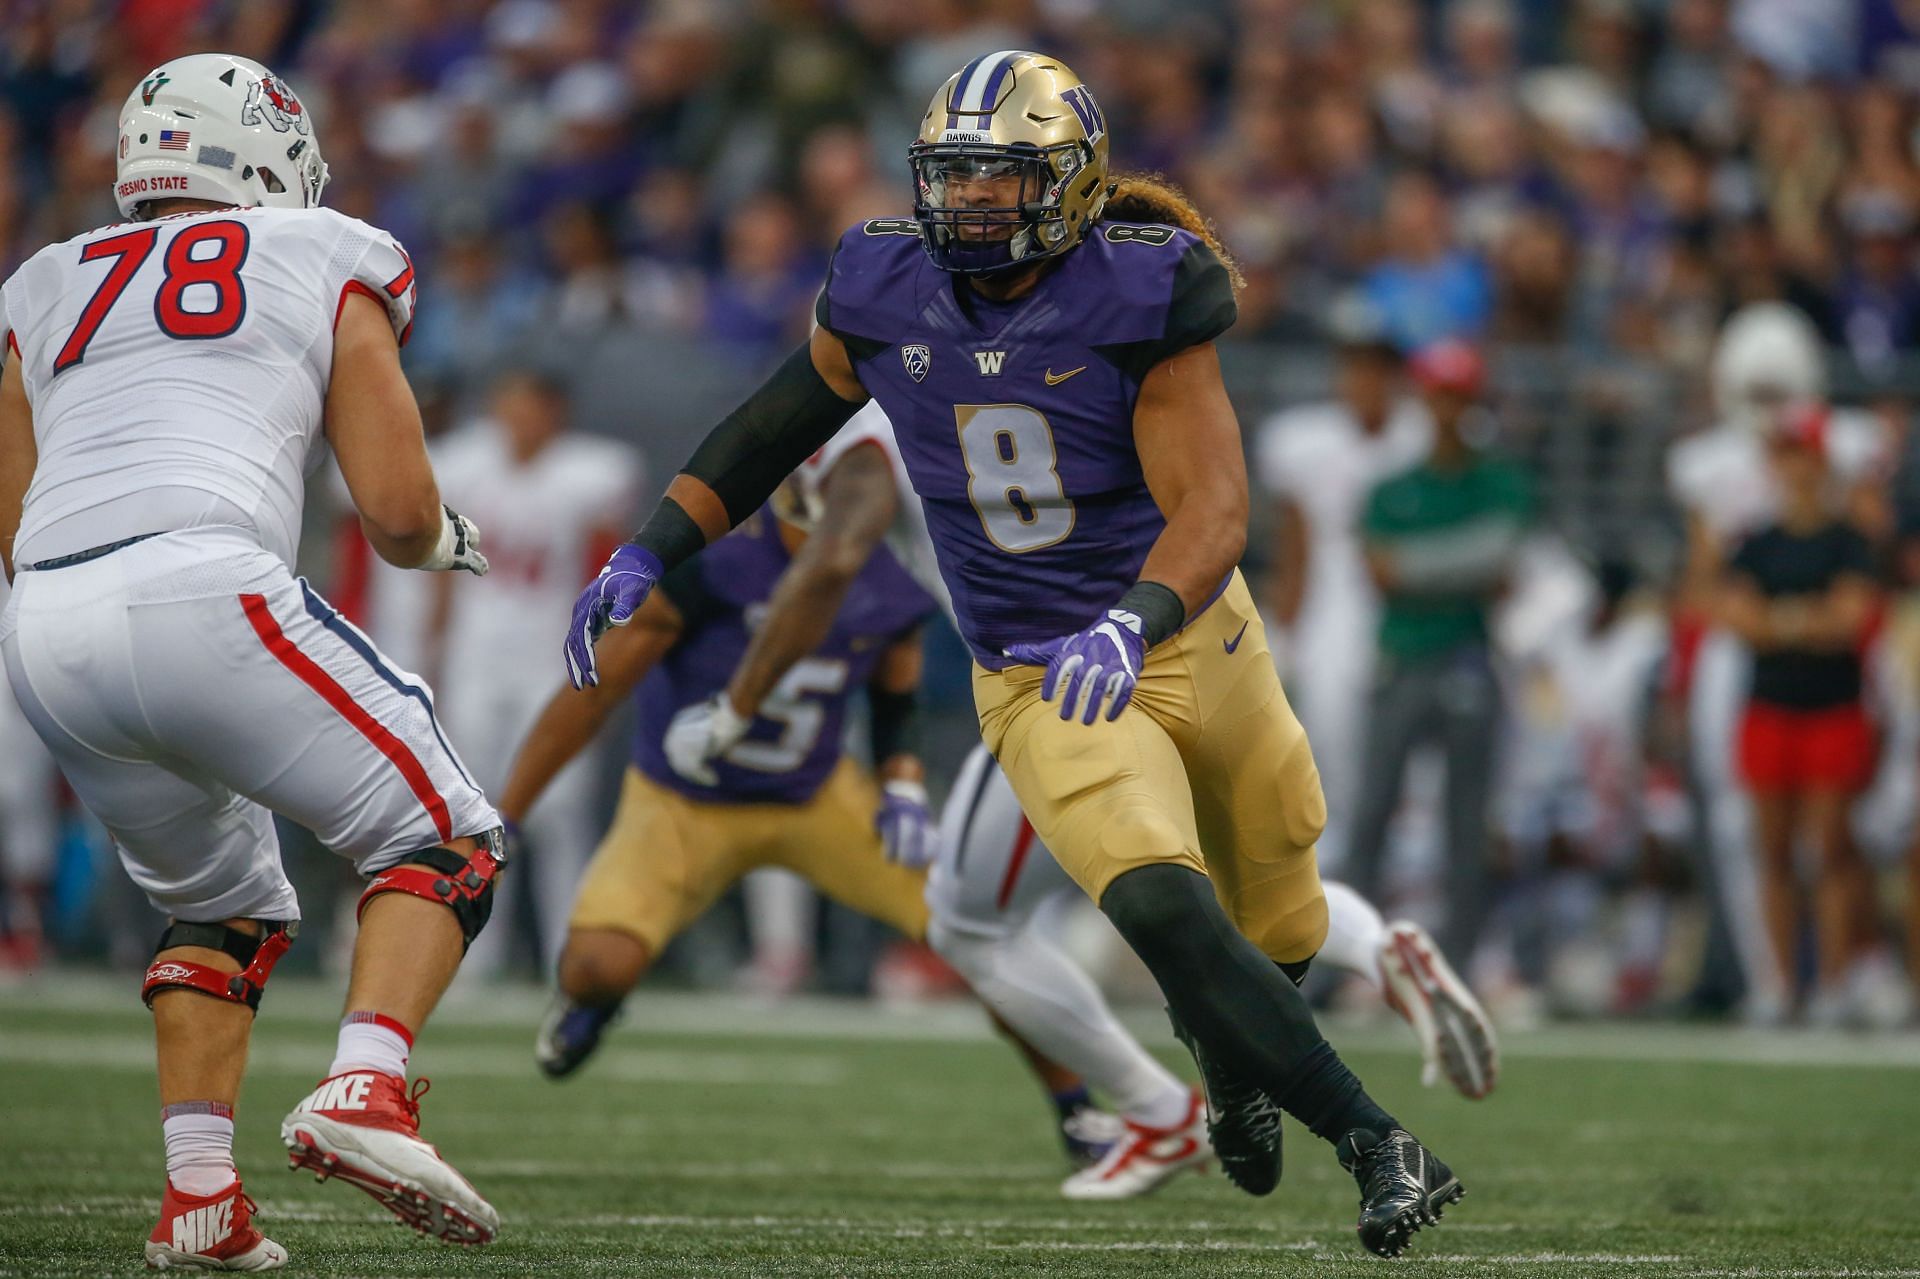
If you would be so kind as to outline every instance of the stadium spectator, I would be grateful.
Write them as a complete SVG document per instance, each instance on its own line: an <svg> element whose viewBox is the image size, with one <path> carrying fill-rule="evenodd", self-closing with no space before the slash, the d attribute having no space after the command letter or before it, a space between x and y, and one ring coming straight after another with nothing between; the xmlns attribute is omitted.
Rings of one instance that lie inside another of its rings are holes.
<svg viewBox="0 0 1920 1279"><path fill-rule="evenodd" d="M1766 926L1791 994L1795 987L1803 918L1812 920L1818 989L1808 1013L1818 1022L1831 1024L1847 1014L1845 983L1870 942L1861 936L1861 921L1874 917L1870 871L1853 843L1849 809L1874 772L1875 736L1863 703L1861 650L1880 598L1871 548L1866 538L1840 516L1826 459L1827 410L1803 406L1787 415L1771 436L1769 457L1780 495L1779 519L1748 538L1731 557L1722 602L1724 622L1754 650L1749 697L1739 736L1740 768L1754 805L1754 840ZM1813 850L1816 868L1811 892L1803 891L1795 857L1802 840Z"/></svg>
<svg viewBox="0 0 1920 1279"><path fill-rule="evenodd" d="M1476 337L1484 331L1491 311L1491 286L1484 264L1474 255L1453 246L1450 206L1437 180L1423 172L1409 171L1396 176L1388 191L1381 233L1388 248L1378 265L1367 273L1362 286L1369 301L1385 318L1390 339L1405 350L1456 337Z"/></svg>
<svg viewBox="0 0 1920 1279"><path fill-rule="evenodd" d="M1527 481L1515 464L1469 437L1487 422L1478 404L1486 377L1481 355L1465 342L1447 341L1416 352L1409 367L1433 420L1433 450L1423 462L1373 489L1363 519L1367 563L1383 601L1378 637L1378 669L1370 701L1347 879L1369 900L1379 898L1388 826L1399 804L1407 763L1417 745L1437 740L1445 751L1445 922L1439 936L1443 952L1464 965L1470 958L1487 904L1490 872L1487 831L1501 703L1490 644L1489 612L1508 581L1531 510Z"/></svg>

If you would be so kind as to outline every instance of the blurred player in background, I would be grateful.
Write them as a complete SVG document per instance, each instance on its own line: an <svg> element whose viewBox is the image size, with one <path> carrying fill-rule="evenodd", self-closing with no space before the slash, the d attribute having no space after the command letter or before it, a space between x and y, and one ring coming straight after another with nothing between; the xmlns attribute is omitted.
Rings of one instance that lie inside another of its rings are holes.
<svg viewBox="0 0 1920 1279"><path fill-rule="evenodd" d="M1727 569L1721 614L1727 627L1753 653L1747 701L1737 740L1740 772L1750 795L1763 917L1778 969L1786 975L1790 1013L1797 1008L1797 960L1804 917L1812 919L1818 985L1808 1012L1815 1024L1836 1025L1848 1015L1846 981L1864 949L1860 923L1874 917L1872 876L1852 839L1850 806L1873 778L1876 738L1863 701L1862 650L1881 603L1872 551L1867 539L1839 513L1825 456L1829 413L1817 404L1787 408L1767 440L1777 502L1775 517L1736 546ZM1797 861L1802 841L1813 853L1812 892L1803 891Z"/></svg>
<svg viewBox="0 0 1920 1279"><path fill-rule="evenodd" d="M619 541L631 516L640 477L640 459L630 445L569 431L567 393L557 380L534 368L506 372L495 384L484 419L440 441L433 454L443 493L455 508L487 512L489 575L469 582L438 578L427 633L427 667L434 675L445 725L483 789L501 793L514 753L548 701L549 688L530 676L550 647L550 633L542 624ZM549 972L563 937L573 890L593 841L594 769L584 757L556 775L538 803L512 814L514 840L525 840L528 852L501 886L502 923L514 920L522 893L537 929L534 957L542 973ZM478 943L468 962L482 972L497 970L506 959L512 928L494 928Z"/></svg>
<svg viewBox="0 0 1920 1279"><path fill-rule="evenodd" d="M752 716L726 726L727 747L715 757L688 762L677 740L710 738L724 710L724 688L812 522L806 507L783 496L704 558L689 563L661 584L633 625L611 640L599 685L553 692L514 760L502 803L513 820L543 798L551 779L591 741L607 717L637 687L639 718L618 812L577 889L559 966L561 1003L540 1038L540 1063L551 1075L569 1074L593 1049L623 1000L672 940L746 873L759 866L785 866L841 902L916 939L926 933L921 874L934 837L914 728L921 669L920 628L934 603L889 555L879 552L856 565L847 607L829 615L830 627ZM863 689L868 695L879 785L842 752L848 708Z"/></svg>
<svg viewBox="0 0 1920 1279"><path fill-rule="evenodd" d="M0 623L0 652L24 712L81 799L109 829L130 875L168 920L141 989L155 1020L168 1185L145 1254L149 1266L261 1271L285 1264L286 1250L257 1231L233 1162L233 1113L261 991L296 930L300 907L281 867L272 814L297 820L369 877L339 1040L328 1076L281 1124L294 1165L362 1187L413 1229L453 1242L486 1243L498 1228L495 1211L418 1133L418 1095L404 1081L411 1044L486 918L501 845L498 817L440 733L426 688L407 680L289 568L300 531L305 477L331 445L373 546L391 563L421 569L487 571L473 524L441 504L398 353L414 316L413 264L385 232L317 205L327 179L310 116L285 82L247 58L205 53L160 65L132 90L120 113L116 196L125 221L38 252L0 290L7 363L0 386L0 552L15 589Z"/></svg>
<svg viewBox="0 0 1920 1279"><path fill-rule="evenodd" d="M1659 601L1640 587L1632 567L1610 559L1592 570L1593 593L1572 618L1553 626L1533 646L1502 645L1515 665L1515 702L1502 825L1515 852L1517 885L1508 910L1521 977L1534 986L1546 985L1559 950L1592 939L1609 898L1606 886L1628 886L1619 899L1622 913L1609 971L1612 984L1587 1011L1636 1012L1656 993L1668 935L1669 878L1689 830L1684 788L1662 738L1671 628Z"/></svg>
<svg viewBox="0 0 1920 1279"><path fill-rule="evenodd" d="M1097 1164L1066 1179L1062 1193L1074 1199L1118 1199L1149 1193L1185 1168L1202 1166L1211 1155L1190 1088L1172 1075L1119 1024L1096 986L1052 936L1057 907L1079 895L1077 887L1037 837L1002 770L982 743L968 756L944 808L927 898L932 915L929 940L1000 1020L1047 1056L1079 1074L1126 1122L1125 1133ZM881 539L951 615L950 599L938 576L923 511L910 486L891 425L878 404L869 403L790 479L834 521L837 568L808 545L776 593L752 645L729 682L717 724L751 716L765 694L815 642L821 619L833 616L848 586L847 567ZM1320 957L1380 988L1420 1038L1428 1085L1444 1074L1465 1096L1484 1097L1498 1077L1498 1052L1492 1028L1473 997L1417 923L1386 924L1374 908L1343 885L1326 883L1330 931ZM1083 1091L1055 1098L1065 1124L1088 1101ZM701 761L727 748L724 730L697 744ZM894 476L892 485L865 478L870 472Z"/></svg>
<svg viewBox="0 0 1920 1279"><path fill-rule="evenodd" d="M1177 192L1147 179L1109 180L1106 122L1090 89L1054 58L1012 49L975 58L936 92L911 150L916 218L857 224L842 237L818 303L815 335L707 438L649 521L577 600L564 648L572 682L595 682L594 644L609 627L626 624L660 578L746 518L872 395L892 420L970 650L981 728L1040 836L1151 970L1207 1080L1212 1142L1230 1176L1248 1193L1269 1194L1280 1179L1280 1112L1288 1110L1333 1147L1362 1192L1358 1234L1369 1251L1392 1256L1463 1192L1459 1179L1371 1098L1321 1035L1297 986L1328 927L1313 848L1326 814L1306 737L1286 704L1251 597L1235 566L1244 547L1247 500L1241 438L1212 343L1237 317L1236 279L1203 217Z"/></svg>
<svg viewBox="0 0 1920 1279"><path fill-rule="evenodd" d="M1668 455L1668 488L1687 517L1687 553L1678 612L1677 653L1683 668L1690 760L1705 806L1706 841L1748 988L1746 1015L1762 1025L1784 1019L1789 1006L1786 978L1769 938L1752 860L1751 810L1737 764L1736 743L1752 655L1738 636L1715 621L1730 549L1777 517L1780 491L1768 462L1768 442L1789 407L1823 399L1827 377L1818 334L1804 314L1783 303L1762 301L1737 311L1722 330L1711 364L1712 391L1718 420L1712 428L1678 442ZM1856 513L1880 503L1889 450L1884 431L1869 414L1833 413L1823 436L1824 457L1843 510Z"/></svg>
<svg viewBox="0 0 1920 1279"><path fill-rule="evenodd" d="M1323 858L1335 868L1343 864L1360 769L1367 691L1371 683L1379 607L1378 592L1367 572L1359 531L1367 497L1379 482L1420 462L1432 445L1432 420L1419 400L1401 390L1401 354L1379 331L1379 320L1358 300L1335 312L1334 328L1339 343L1335 399L1283 410L1262 425L1253 448L1257 478L1280 507L1266 603L1286 637L1282 659L1292 702L1308 735L1327 796L1328 824L1319 844Z"/></svg>
<svg viewBox="0 0 1920 1279"><path fill-rule="evenodd" d="M789 480L768 508L661 584L630 627L607 640L598 684L554 693L514 761L502 804L510 819L537 804L551 779L590 742L614 707L636 686L639 718L619 809L578 888L559 966L560 998L536 1042L538 1061L551 1077L569 1075L591 1055L622 1002L672 940L745 875L759 868L781 867L833 898L917 941L926 937L925 869L938 850L919 751L920 630L935 602L860 523L879 505L861 492L891 495L894 479L886 460L861 457L825 494ZM1110 1117L1083 1105L1062 1109L1062 1137L1071 1156L1091 1162L1113 1142ZM877 782L844 753L848 707L864 690ZM1015 1039L1050 1090L1087 1101L1083 1084ZM796 618L794 601L821 602ZM753 709L736 713L735 693ZM819 598L831 580L831 603Z"/></svg>

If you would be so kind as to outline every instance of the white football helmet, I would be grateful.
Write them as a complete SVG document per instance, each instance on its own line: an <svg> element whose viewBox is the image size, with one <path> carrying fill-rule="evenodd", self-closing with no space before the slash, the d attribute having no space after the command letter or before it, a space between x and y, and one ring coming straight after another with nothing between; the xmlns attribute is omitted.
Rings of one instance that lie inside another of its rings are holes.
<svg viewBox="0 0 1920 1279"><path fill-rule="evenodd" d="M1760 432L1769 430L1779 409L1788 404L1825 398L1825 357L1818 331L1803 312L1783 302L1759 302L1746 306L1730 317L1721 332L1712 361L1712 380L1715 408L1724 421Z"/></svg>
<svg viewBox="0 0 1920 1279"><path fill-rule="evenodd" d="M230 54L198 54L175 59L151 71L129 96L120 113L115 197L122 215L138 219L141 205L159 199L190 197L243 207L307 208L317 206L328 177L310 114L285 82L256 61Z"/></svg>

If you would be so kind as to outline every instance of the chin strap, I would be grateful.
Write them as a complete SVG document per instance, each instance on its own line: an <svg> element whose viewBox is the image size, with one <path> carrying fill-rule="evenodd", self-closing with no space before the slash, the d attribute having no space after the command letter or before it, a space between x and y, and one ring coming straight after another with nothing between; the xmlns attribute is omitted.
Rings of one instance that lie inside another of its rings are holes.
<svg viewBox="0 0 1920 1279"><path fill-rule="evenodd" d="M156 947L156 958L146 971L140 996L150 1008L156 995L167 989L184 989L242 1004L257 1012L264 986L277 962L287 952L298 929L298 921L260 921L267 931L259 938L221 923L173 922L163 932ZM197 947L221 951L242 965L240 973L229 973L209 965L159 956L180 947Z"/></svg>
<svg viewBox="0 0 1920 1279"><path fill-rule="evenodd" d="M382 893L400 892L443 905L452 910L463 932L463 953L488 922L497 875L506 864L503 827L475 836L478 848L467 858L446 847L434 847L406 855L404 864L375 874L359 901L355 917L362 915L371 900Z"/></svg>

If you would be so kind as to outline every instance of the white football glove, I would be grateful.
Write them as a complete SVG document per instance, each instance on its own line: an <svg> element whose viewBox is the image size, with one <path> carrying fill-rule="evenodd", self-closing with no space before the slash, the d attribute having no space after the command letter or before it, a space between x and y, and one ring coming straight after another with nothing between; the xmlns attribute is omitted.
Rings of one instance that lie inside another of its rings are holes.
<svg viewBox="0 0 1920 1279"><path fill-rule="evenodd" d="M674 717L665 733L663 747L669 763L677 774L697 784L712 786L720 781L710 763L742 740L752 723L751 717L739 715L723 691L707 701L685 708Z"/></svg>
<svg viewBox="0 0 1920 1279"><path fill-rule="evenodd" d="M488 560L480 551L480 533L473 521L443 505L443 521L438 542L425 561L415 567L424 571L464 570L484 577L489 570Z"/></svg>

